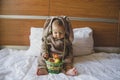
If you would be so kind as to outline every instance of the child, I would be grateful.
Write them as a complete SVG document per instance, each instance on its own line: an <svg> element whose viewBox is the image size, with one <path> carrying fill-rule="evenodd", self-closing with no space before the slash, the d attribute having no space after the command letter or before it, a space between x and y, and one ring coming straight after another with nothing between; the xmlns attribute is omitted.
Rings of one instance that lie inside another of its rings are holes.
<svg viewBox="0 0 120 80"><path fill-rule="evenodd" d="M44 75L48 74L46 67L45 60L52 56L53 53L57 53L61 59L62 58L63 58L65 63L64 64L64 68L63 66L65 73L66 74L72 76L77 75L76 67L75 69L72 64L73 62L72 46L73 34L73 32L68 18L66 17L54 17L54 18L47 20L47 22L45 23L43 36L42 41L43 41L42 45L42 49L41 54L38 61L38 66L37 75ZM64 51L64 55L63 57L63 53Z"/></svg>

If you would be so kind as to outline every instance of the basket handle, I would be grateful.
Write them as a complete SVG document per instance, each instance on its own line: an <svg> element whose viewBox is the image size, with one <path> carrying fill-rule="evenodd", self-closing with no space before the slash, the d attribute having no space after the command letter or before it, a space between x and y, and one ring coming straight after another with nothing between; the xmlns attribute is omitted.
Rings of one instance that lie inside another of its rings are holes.
<svg viewBox="0 0 120 80"><path fill-rule="evenodd" d="M64 62L65 52L66 48L65 37L64 39L64 48L63 53L62 62Z"/></svg>

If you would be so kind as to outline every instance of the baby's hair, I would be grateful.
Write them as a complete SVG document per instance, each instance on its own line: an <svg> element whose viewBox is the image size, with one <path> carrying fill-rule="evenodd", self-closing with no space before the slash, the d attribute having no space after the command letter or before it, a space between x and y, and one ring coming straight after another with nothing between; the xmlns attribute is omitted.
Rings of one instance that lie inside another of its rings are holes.
<svg viewBox="0 0 120 80"><path fill-rule="evenodd" d="M55 19L52 24L56 25L63 26L63 22L59 19Z"/></svg>

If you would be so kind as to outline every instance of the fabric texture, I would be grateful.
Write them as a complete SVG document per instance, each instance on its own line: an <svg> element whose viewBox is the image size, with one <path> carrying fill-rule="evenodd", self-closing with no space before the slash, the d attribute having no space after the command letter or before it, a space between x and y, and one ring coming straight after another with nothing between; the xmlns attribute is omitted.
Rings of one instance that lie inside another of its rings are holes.
<svg viewBox="0 0 120 80"><path fill-rule="evenodd" d="M91 55L81 56L75 57L74 61L74 65L78 71L78 76L68 76L62 73L58 74L53 74L49 73L48 75L38 76L36 74L37 64L37 57L30 56L20 55L24 53L24 54L28 51L14 50L8 49L4 49L0 51L0 65L1 63L0 70L0 80L120 80L120 54L114 53L104 53L104 52L89 54Z"/></svg>
<svg viewBox="0 0 120 80"><path fill-rule="evenodd" d="M30 46L27 52L30 53L25 55L34 56L39 56L40 54L41 47L42 41L43 28L41 28L31 27L29 39L30 41Z"/></svg>
<svg viewBox="0 0 120 80"><path fill-rule="evenodd" d="M85 55L93 53L93 48L94 44L93 37L93 33L92 29L88 27L83 27L85 28L79 28L73 29L74 33L74 37L73 46L73 55L76 56Z"/></svg>

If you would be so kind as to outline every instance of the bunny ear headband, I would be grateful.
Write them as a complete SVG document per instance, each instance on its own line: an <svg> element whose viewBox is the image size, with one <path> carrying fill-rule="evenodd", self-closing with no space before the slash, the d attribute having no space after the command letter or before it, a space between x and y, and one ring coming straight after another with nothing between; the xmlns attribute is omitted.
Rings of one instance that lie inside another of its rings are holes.
<svg viewBox="0 0 120 80"><path fill-rule="evenodd" d="M67 33L65 33L68 37L71 42L72 42L74 38L73 34L73 30L72 29L71 24L68 17L64 16L60 16L58 17L53 17L49 19L47 19L44 25L43 37L45 37L51 34L52 32L52 22L56 19L60 19L62 21L65 28L65 32Z"/></svg>

